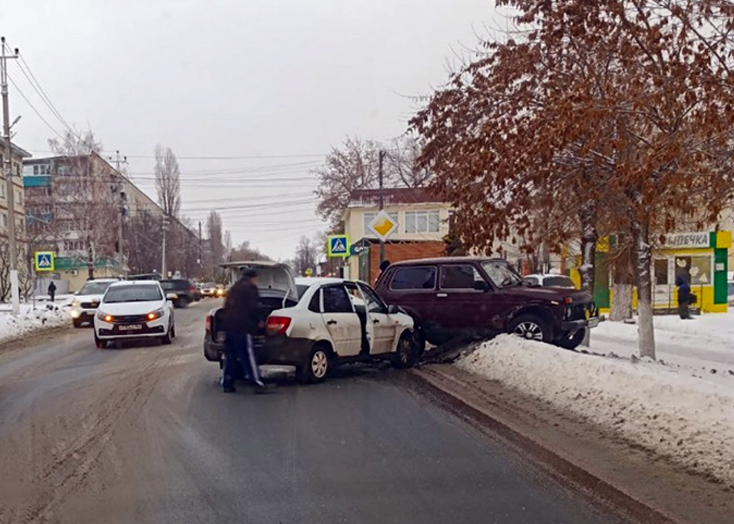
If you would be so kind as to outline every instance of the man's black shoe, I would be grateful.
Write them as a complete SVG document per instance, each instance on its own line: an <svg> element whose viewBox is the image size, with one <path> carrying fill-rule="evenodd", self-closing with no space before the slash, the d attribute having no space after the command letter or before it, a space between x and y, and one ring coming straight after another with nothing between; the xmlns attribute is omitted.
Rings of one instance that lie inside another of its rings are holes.
<svg viewBox="0 0 734 524"><path fill-rule="evenodd" d="M227 387L229 388L224 388L223 391L225 393L232 393L236 392L236 389L233 387Z"/></svg>

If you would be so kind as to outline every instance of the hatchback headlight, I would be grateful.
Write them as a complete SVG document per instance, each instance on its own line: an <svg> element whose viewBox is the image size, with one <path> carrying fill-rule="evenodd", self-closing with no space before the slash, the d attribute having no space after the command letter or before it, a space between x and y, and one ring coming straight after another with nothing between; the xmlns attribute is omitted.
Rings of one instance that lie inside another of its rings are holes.
<svg viewBox="0 0 734 524"><path fill-rule="evenodd" d="M80 302L76 299L74 299L71 304L72 307L75 308L79 308L80 306Z"/></svg>
<svg viewBox="0 0 734 524"><path fill-rule="evenodd" d="M146 315L146 320L151 321L161 318L164 314L164 309L162 308L151 312Z"/></svg>
<svg viewBox="0 0 734 524"><path fill-rule="evenodd" d="M108 323L112 323L114 319L115 318L111 315L107 313L102 311L98 311L97 314L97 318L103 321Z"/></svg>

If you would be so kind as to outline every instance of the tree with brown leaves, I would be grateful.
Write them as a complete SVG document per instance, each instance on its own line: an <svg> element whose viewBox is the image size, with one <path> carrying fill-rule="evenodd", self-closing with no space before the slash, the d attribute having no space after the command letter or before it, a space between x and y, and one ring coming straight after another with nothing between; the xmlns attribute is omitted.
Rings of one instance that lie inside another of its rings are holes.
<svg viewBox="0 0 734 524"><path fill-rule="evenodd" d="M686 218L703 226L715 222L723 206L732 199L731 157L734 119L734 83L730 72L734 62L734 6L725 0L554 0L497 0L497 5L512 8L518 28L514 39L488 43L485 55L452 76L451 80L411 122L425 141L419 162L436 172L434 188L447 196L457 209L457 230L471 247L489 248L496 238L520 237L526 245L533 238L538 217L545 218L544 240L556 243L575 235L582 243L582 275L587 289L593 289L593 251L600 233L615 232L627 234L631 239L637 288L641 356L655 357L652 315L651 254L659 238Z"/></svg>

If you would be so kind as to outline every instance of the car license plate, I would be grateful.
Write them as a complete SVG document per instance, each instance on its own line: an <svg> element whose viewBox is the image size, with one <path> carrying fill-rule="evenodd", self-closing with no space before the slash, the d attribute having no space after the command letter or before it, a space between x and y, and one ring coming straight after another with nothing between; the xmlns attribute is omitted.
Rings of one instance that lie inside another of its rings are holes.
<svg viewBox="0 0 734 524"><path fill-rule="evenodd" d="M138 331L143 329L143 325L141 324L131 324L129 325L122 325L118 326L118 330L121 331Z"/></svg>
<svg viewBox="0 0 734 524"><path fill-rule="evenodd" d="M599 324L599 317L593 317L588 320L588 327L591 328L597 327Z"/></svg>

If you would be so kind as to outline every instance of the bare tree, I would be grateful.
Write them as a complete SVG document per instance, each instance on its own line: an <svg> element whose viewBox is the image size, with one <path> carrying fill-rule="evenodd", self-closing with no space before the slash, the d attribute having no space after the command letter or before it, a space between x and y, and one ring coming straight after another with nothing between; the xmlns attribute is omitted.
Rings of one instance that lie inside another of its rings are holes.
<svg viewBox="0 0 734 524"><path fill-rule="evenodd" d="M209 249L211 273L214 279L218 279L222 276L219 266L224 260L225 252L224 238L221 217L217 211L211 211L206 221L206 228L209 246Z"/></svg>
<svg viewBox="0 0 734 524"><path fill-rule="evenodd" d="M230 259L234 261L259 260L271 260L271 258L250 245L249 241L245 241L231 251L230 255Z"/></svg>
<svg viewBox="0 0 734 524"><path fill-rule="evenodd" d="M305 275L307 270L309 269L315 273L316 267L321 249L321 245L318 241L310 239L306 236L302 236L297 245L295 255L293 262L293 268L297 275Z"/></svg>
<svg viewBox="0 0 734 524"><path fill-rule="evenodd" d="M340 148L334 147L327 156L324 165L314 170L319 180L319 186L316 192L318 203L317 210L323 217L331 222L332 229L336 228L344 210L348 205L351 193L355 190L377 188L379 183L379 155L381 150L385 152L383 164L383 183L385 187L420 187L426 184L430 178L430 172L428 168L415 162L421 150L416 140L408 137L397 140L386 146L376 141L347 137Z"/></svg>
<svg viewBox="0 0 734 524"><path fill-rule="evenodd" d="M177 159L170 147L163 148L159 143L155 149L155 181L158 201L166 215L172 217L178 217L180 210L181 201L180 194L180 171Z"/></svg>

